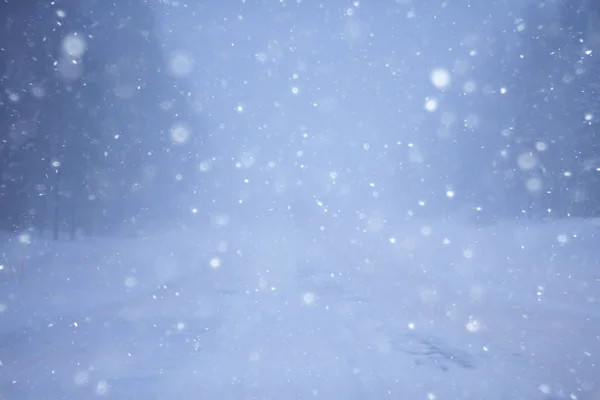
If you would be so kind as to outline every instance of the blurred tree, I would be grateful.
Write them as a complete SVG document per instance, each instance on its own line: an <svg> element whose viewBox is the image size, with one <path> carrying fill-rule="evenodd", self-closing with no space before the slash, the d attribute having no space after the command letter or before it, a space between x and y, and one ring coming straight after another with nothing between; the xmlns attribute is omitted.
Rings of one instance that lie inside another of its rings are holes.
<svg viewBox="0 0 600 400"><path fill-rule="evenodd" d="M571 155L562 153L562 159L570 160L564 171L564 180L569 183L562 199L564 203L569 205L567 212L571 215L600 216L600 200L596 194L600 189L600 161L598 157L599 143L598 127L600 100L600 85L597 80L600 73L600 63L598 57L600 50L600 7L598 2L587 0L561 1L560 6L559 30L563 41L559 54L565 65L565 73L563 77L563 86L560 94L564 100L563 115L566 121L566 128L562 137L563 144L570 143Z"/></svg>
<svg viewBox="0 0 600 400"><path fill-rule="evenodd" d="M178 81L163 67L166 61L155 33L153 12L147 3L125 0L117 4L93 1L59 0L51 3L39 0L30 2L10 1L1 3L0 61L3 68L0 83L3 92L0 101L0 227L7 229L46 228L48 220L53 219L55 236L67 229L73 238L79 229L89 233L113 230L144 218L144 214L152 209L152 217L173 217L180 210L174 209L178 195L189 188L177 184L179 176L195 167L195 155L201 140L201 130L190 110L185 81Z"/></svg>

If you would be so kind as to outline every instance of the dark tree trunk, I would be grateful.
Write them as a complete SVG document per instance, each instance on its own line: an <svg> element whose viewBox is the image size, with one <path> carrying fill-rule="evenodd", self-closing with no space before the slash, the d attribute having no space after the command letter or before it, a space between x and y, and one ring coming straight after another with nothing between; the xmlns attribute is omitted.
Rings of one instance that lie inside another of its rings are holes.
<svg viewBox="0 0 600 400"><path fill-rule="evenodd" d="M71 207L70 214L71 212L70 219L71 219L70 224L70 237L71 241L74 241L76 236L77 227L76 222L76 211L75 213L76 205L76 195L74 192L71 198Z"/></svg>
<svg viewBox="0 0 600 400"><path fill-rule="evenodd" d="M59 233L60 221L59 219L60 215L59 211L60 201L60 194L59 190L60 186L60 170L57 168L55 172L56 176L55 184L53 190L54 190L53 197L53 201L54 201L53 205L54 209L53 208L54 213L53 218L53 237L54 241L59 240Z"/></svg>

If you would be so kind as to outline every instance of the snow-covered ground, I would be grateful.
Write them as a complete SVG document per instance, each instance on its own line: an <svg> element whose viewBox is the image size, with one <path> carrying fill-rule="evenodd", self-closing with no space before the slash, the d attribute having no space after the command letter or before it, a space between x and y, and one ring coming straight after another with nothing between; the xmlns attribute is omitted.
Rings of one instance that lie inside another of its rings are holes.
<svg viewBox="0 0 600 400"><path fill-rule="evenodd" d="M292 228L288 223L265 222L237 227L164 233L143 238L81 239L76 242L54 242L34 237L24 244L15 236L2 236L0 255L0 399L300 399L600 399L600 265L600 229L594 221L572 220L553 223L507 223L480 228L447 222L408 222L365 232L339 227L324 231Z"/></svg>

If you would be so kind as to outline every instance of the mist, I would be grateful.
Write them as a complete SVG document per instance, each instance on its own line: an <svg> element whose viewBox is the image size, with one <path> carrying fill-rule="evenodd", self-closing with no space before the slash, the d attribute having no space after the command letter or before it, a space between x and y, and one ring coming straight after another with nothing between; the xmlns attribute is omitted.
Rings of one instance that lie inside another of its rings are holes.
<svg viewBox="0 0 600 400"><path fill-rule="evenodd" d="M27 5L3 2L6 12L3 85L5 89L3 159L3 225L12 230L48 230L56 219L59 231L86 231L90 235L163 229L181 226L203 226L216 219L242 224L263 219L318 219L320 225L341 224L358 229L391 226L416 218L453 219L468 223L529 218L542 219L596 215L589 194L595 184L587 172L595 168L592 133L594 122L593 52L599 37L586 21L596 17L560 2L475 4L435 1L421 5L408 1L377 4L348 3L254 2L208 4L171 2L144 3L122 2L117 6L89 1L76 8L68 1L40 6L40 15L30 15Z"/></svg>
<svg viewBox="0 0 600 400"><path fill-rule="evenodd" d="M600 393L597 381L599 274L597 245L600 187L597 124L599 86L600 6L591 0L469 2L465 0L328 1L288 0L198 1L0 0L0 369L0 399L51 398L197 398L385 398L592 399Z"/></svg>

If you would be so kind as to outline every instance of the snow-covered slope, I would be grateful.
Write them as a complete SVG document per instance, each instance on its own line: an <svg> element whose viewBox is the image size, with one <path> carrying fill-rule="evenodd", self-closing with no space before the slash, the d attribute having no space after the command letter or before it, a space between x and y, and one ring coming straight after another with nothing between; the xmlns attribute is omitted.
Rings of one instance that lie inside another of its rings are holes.
<svg viewBox="0 0 600 400"><path fill-rule="evenodd" d="M0 399L83 399L99 397L114 399L302 399L307 398L346 399L553 399L557 398L596 399L600 395L598 361L600 346L600 270L597 265L599 257L595 221L573 220L549 224L509 223L482 228L439 222L414 222L362 232L341 227L311 234L281 224L257 224L243 229L171 232L144 239L89 239L71 243L57 243L34 238L24 244L15 237L3 237L0 282Z"/></svg>

